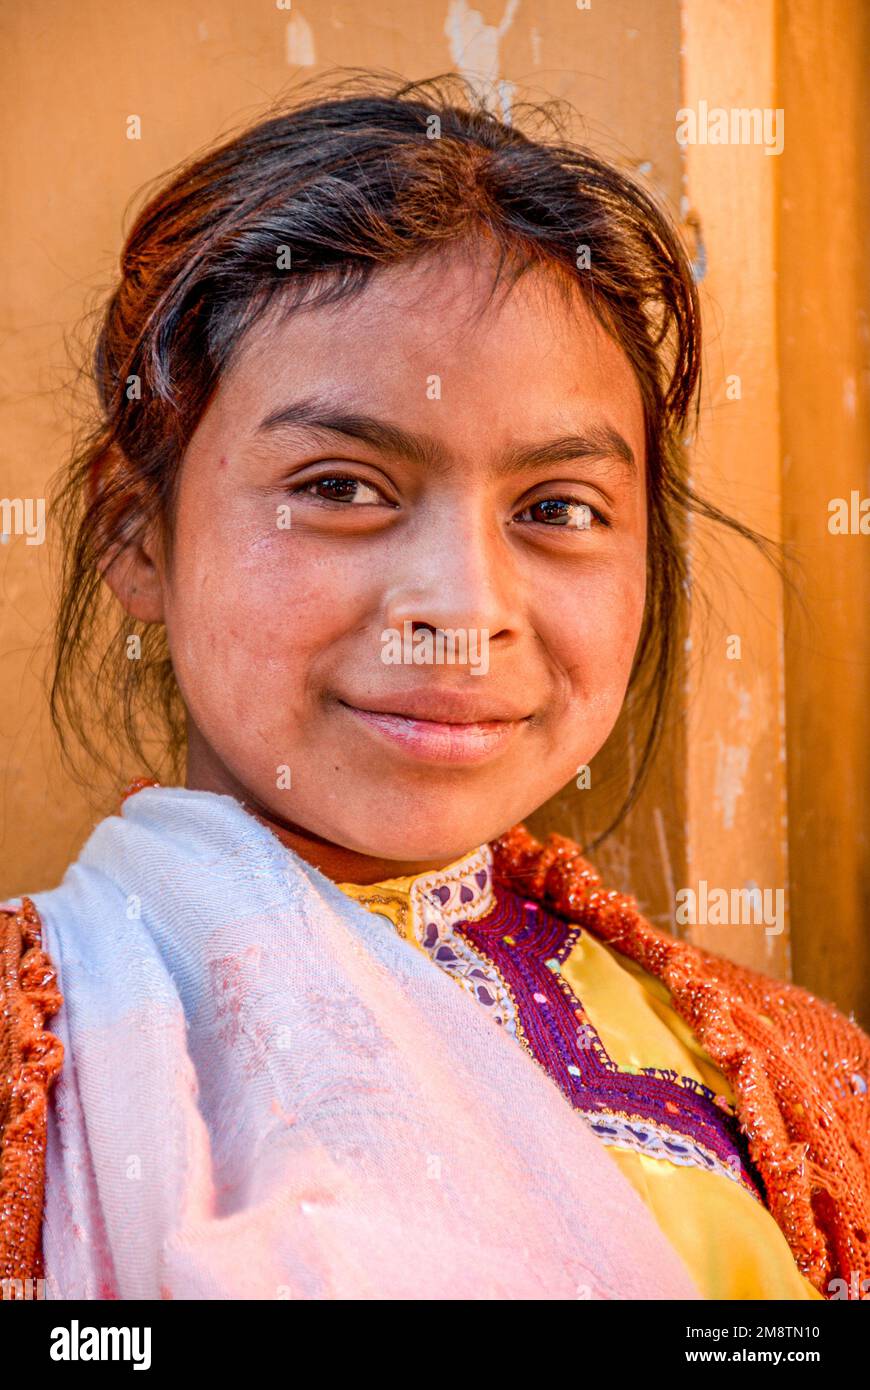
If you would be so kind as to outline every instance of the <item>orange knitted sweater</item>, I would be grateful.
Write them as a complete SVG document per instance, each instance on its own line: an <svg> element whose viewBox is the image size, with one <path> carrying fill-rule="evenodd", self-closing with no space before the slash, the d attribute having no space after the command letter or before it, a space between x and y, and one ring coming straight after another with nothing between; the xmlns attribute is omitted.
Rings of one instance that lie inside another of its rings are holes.
<svg viewBox="0 0 870 1390"><path fill-rule="evenodd" d="M656 929L640 915L633 898L607 889L571 839L551 834L544 846L519 825L493 843L495 878L580 925L659 979L671 995L672 1005L733 1086L737 1115L765 1189L768 1207L785 1235L800 1271L826 1296L857 1298L870 1293L870 1037L833 1007L805 991L734 964ZM32 902L24 897L21 910L0 910L0 1279L33 1279L43 1274L40 1242L49 1090L63 1062L63 1047L44 1024L63 1005L54 967L42 947L40 919Z"/></svg>

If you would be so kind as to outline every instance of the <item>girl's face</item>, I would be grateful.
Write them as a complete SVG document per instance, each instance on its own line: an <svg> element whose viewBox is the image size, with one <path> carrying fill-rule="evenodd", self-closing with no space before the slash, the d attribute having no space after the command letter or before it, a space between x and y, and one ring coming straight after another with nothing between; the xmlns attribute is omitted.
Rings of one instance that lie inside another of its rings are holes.
<svg viewBox="0 0 870 1390"><path fill-rule="evenodd" d="M566 784L606 741L623 702L644 607L646 534L644 424L639 388L627 359L577 297L569 309L547 271L531 271L480 315L492 267L456 250L378 273L361 295L334 306L300 309L283 323L273 312L248 335L192 437L180 472L172 563L154 553L150 580L138 571L138 615L165 621L174 668L189 714L188 785L235 794L272 821L404 873L439 866L507 830Z"/></svg>

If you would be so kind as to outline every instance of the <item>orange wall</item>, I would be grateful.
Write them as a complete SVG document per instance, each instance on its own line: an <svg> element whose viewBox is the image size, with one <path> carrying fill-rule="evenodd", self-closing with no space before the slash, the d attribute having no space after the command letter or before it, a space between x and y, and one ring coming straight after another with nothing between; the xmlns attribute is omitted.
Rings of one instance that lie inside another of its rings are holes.
<svg viewBox="0 0 870 1390"><path fill-rule="evenodd" d="M794 974L870 1023L870 672L870 535L831 534L827 525L832 498L870 497L870 115L866 78L870 68L870 12L863 0L792 0L779 14L780 91L791 122L789 144L782 163L779 208L779 327L784 533L801 564L806 612L791 604L786 649L786 696Z"/></svg>

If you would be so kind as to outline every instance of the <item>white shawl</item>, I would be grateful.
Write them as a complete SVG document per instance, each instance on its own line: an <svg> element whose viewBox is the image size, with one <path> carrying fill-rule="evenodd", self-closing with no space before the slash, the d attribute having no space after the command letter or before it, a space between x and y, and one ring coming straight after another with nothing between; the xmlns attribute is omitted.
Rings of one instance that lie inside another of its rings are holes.
<svg viewBox="0 0 870 1390"><path fill-rule="evenodd" d="M32 896L44 922L44 946L57 967L65 1005L48 1025L63 1041L66 1060L51 1096L43 1240L49 1298L381 1298L385 1299L698 1298L682 1262L616 1164L546 1074L469 997L379 916L371 914L286 848L232 797L163 786L140 791L97 827L58 889Z"/></svg>

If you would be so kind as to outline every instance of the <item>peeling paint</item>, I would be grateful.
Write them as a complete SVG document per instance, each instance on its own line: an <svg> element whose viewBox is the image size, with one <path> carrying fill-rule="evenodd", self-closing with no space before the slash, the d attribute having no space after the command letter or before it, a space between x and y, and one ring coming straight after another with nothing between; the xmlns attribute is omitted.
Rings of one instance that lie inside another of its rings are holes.
<svg viewBox="0 0 870 1390"><path fill-rule="evenodd" d="M297 13L289 19L286 29L286 55L288 66L313 67L316 62L314 35L310 23L301 15Z"/></svg>
<svg viewBox="0 0 870 1390"><path fill-rule="evenodd" d="M736 706L733 717L737 737L730 743L717 734L716 766L713 791L713 803L715 811L719 813L723 830L730 830L734 827L738 802L744 791L752 743L752 732L754 708L752 690L729 680L729 692Z"/></svg>
<svg viewBox="0 0 870 1390"><path fill-rule="evenodd" d="M668 922L672 923L673 906L676 902L676 892L665 828L664 820L660 807L655 807L652 812L663 875L665 881L667 898L670 910Z"/></svg>
<svg viewBox="0 0 870 1390"><path fill-rule="evenodd" d="M749 747L744 744L728 744L719 739L718 744L713 800L715 810L721 814L722 829L729 830L734 827L737 803L744 791L749 761Z"/></svg>
<svg viewBox="0 0 870 1390"><path fill-rule="evenodd" d="M499 45L518 12L520 0L508 0L501 21L496 25L487 24L479 11L470 7L467 0L450 0L445 20L444 33L448 40L453 64L468 80L475 92L488 108L509 124L514 84L499 77L500 60Z"/></svg>

